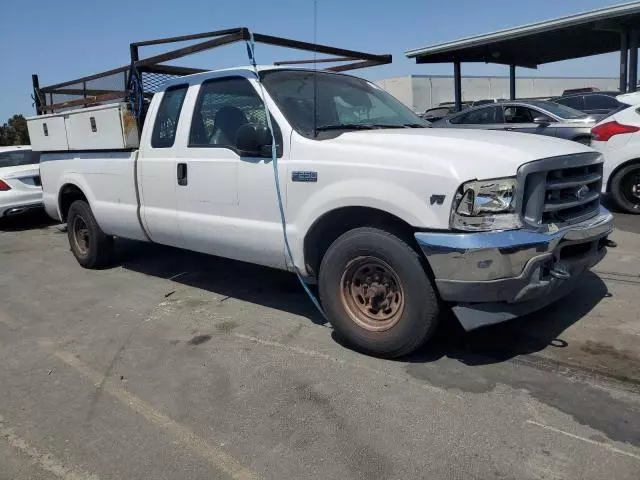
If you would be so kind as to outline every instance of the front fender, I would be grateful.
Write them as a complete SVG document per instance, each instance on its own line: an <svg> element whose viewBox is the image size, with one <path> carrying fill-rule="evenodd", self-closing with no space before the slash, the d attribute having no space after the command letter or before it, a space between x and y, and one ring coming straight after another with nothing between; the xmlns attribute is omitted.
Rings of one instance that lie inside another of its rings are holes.
<svg viewBox="0 0 640 480"><path fill-rule="evenodd" d="M289 219L289 236L297 268L304 269L304 237L314 223L324 215L334 210L346 207L368 207L386 212L399 218L408 224L418 228L447 228L449 214L448 201L441 204L430 205L429 199L420 197L413 191L398 184L377 179L365 178L361 179L351 179L332 183L313 193L298 207L295 217Z"/></svg>

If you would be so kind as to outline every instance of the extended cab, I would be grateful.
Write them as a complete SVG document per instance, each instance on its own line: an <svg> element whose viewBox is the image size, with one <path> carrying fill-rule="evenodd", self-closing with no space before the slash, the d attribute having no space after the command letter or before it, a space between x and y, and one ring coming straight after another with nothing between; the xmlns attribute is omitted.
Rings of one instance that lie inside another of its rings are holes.
<svg viewBox="0 0 640 480"><path fill-rule="evenodd" d="M30 118L31 139L62 121L56 148L45 148L40 159L45 208L51 216L67 224L71 249L81 266L97 269L110 263L114 236L164 244L287 270L294 268L287 261L275 182L279 180L287 233L295 266L309 282L317 282L323 308L336 331L358 349L378 355L397 356L414 350L433 334L442 305L450 305L465 328L471 329L513 318L540 308L568 292L578 276L603 258L607 236L612 230L612 215L601 206L602 156L585 145L553 138L505 132L427 128L427 124L384 90L360 78L334 73L271 67L255 69L246 67L189 75L169 81L150 101L137 148L127 104L117 103ZM264 102L272 118L280 178L274 176ZM106 148L102 135L115 135L118 148Z"/></svg>

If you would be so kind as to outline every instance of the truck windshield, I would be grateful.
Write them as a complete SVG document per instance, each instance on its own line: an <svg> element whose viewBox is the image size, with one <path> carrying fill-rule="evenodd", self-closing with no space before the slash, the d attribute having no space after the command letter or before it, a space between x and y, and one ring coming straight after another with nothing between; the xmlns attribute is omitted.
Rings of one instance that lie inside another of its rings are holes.
<svg viewBox="0 0 640 480"><path fill-rule="evenodd" d="M305 70L275 70L262 73L263 83L287 119L298 132L307 137L312 137L318 132L332 130L356 130L386 128L426 128L429 124L385 91L367 81L351 76ZM316 117L314 123L314 110Z"/></svg>

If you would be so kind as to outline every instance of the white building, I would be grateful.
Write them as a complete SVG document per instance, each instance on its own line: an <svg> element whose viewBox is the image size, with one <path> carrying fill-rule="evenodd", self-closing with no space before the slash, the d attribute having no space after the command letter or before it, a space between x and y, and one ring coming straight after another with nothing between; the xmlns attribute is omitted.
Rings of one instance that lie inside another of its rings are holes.
<svg viewBox="0 0 640 480"><path fill-rule="evenodd" d="M453 76L409 75L374 81L380 86L417 112L422 112L443 102L452 102L454 98L454 85ZM596 87L600 90L617 91L619 82L618 78L600 77L575 78L567 77L527 77L517 76L516 81L516 98L541 98L559 96L566 89L586 87ZM509 98L509 78L495 76L491 77L469 76L462 76L462 101L469 101L485 99Z"/></svg>

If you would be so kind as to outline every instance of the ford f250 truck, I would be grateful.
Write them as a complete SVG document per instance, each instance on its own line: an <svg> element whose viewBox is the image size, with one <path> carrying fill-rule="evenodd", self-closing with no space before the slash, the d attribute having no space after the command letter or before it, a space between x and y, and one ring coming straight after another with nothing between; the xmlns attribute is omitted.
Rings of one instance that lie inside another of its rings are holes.
<svg viewBox="0 0 640 480"><path fill-rule="evenodd" d="M93 107L63 114L67 135L72 135L74 121L86 128L84 143L102 131L101 112L116 109L124 138L122 150L77 149L71 136L67 136L68 147L41 154L41 173L46 212L67 225L71 249L78 262L87 269L105 267L112 259L114 236L158 243L286 270L298 269L308 282L317 282L322 306L335 331L357 349L376 355L399 356L415 350L433 334L443 306L451 307L466 330L528 314L563 296L576 282L576 278L603 258L613 216L599 204L603 158L589 147L573 142L527 134L432 128L384 90L360 78L337 73L277 67L244 67L183 76L167 83L151 98L137 149L126 148L128 106L121 104ZM271 117L276 142L287 234L295 266L287 261L271 156L272 134L267 128L265 103ZM40 115L29 120L33 140L47 122L50 133L57 115Z"/></svg>

